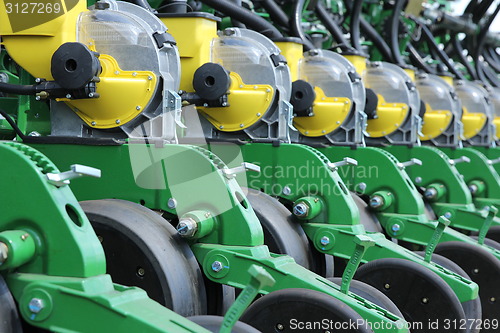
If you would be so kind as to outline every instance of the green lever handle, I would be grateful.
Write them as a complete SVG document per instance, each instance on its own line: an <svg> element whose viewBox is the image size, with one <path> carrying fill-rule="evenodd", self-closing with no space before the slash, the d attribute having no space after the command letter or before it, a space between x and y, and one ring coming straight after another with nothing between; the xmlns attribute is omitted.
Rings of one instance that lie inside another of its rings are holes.
<svg viewBox="0 0 500 333"><path fill-rule="evenodd" d="M343 273L342 277L341 292L347 294L352 280L354 276L356 271L360 264L367 248L375 245L375 241L367 235L357 235L354 239L356 246L354 252L349 261Z"/></svg>
<svg viewBox="0 0 500 333"><path fill-rule="evenodd" d="M426 261L424 262L430 263L435 249L441 238L444 231L447 226L449 226L450 222L448 219L443 216L440 216L438 220L438 224L433 235L432 236L426 248L424 260Z"/></svg>
<svg viewBox="0 0 500 333"><path fill-rule="evenodd" d="M488 214L480 230L478 237L478 243L483 246L488 231L490 228L494 218L498 212L497 208L493 206L489 206L488 213Z"/></svg>
<svg viewBox="0 0 500 333"><path fill-rule="evenodd" d="M251 278L249 283L243 290L228 310L224 318L224 320L219 332L222 333L230 333L233 327L246 309L264 286L272 286L275 282L274 278L263 268L256 265L252 265L249 270Z"/></svg>

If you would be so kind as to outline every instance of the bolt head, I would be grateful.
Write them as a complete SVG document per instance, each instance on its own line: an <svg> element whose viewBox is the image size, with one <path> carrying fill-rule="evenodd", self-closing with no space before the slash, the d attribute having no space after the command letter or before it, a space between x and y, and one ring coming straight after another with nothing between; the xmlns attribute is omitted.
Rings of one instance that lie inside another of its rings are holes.
<svg viewBox="0 0 500 333"><path fill-rule="evenodd" d="M72 97L72 95L71 94L67 94L66 97L67 99L71 99Z"/></svg>
<svg viewBox="0 0 500 333"><path fill-rule="evenodd" d="M36 314L40 312L44 307L44 303L42 299L36 298L32 298L34 299L31 299L28 305L28 307L31 312Z"/></svg>
<svg viewBox="0 0 500 333"><path fill-rule="evenodd" d="M283 194L286 195L290 195L291 193L291 188L287 186L285 186L282 191Z"/></svg>
<svg viewBox="0 0 500 333"><path fill-rule="evenodd" d="M370 199L369 204L371 208L381 208L379 207L383 206L384 202L383 198L377 195L375 195Z"/></svg>
<svg viewBox="0 0 500 333"><path fill-rule="evenodd" d="M171 209L175 209L177 206L177 200L173 198L169 198L167 204L168 208Z"/></svg>
<svg viewBox="0 0 500 333"><path fill-rule="evenodd" d="M391 230L395 233L401 230L401 226L398 224L394 224L393 226L392 224Z"/></svg>
<svg viewBox="0 0 500 333"><path fill-rule="evenodd" d="M445 212L444 217L448 219L452 217L452 216L451 212Z"/></svg>
<svg viewBox="0 0 500 333"><path fill-rule="evenodd" d="M120 124L121 122L118 118L115 122L116 124Z"/></svg>
<svg viewBox="0 0 500 333"><path fill-rule="evenodd" d="M92 126L95 126L96 124L95 120L94 122L93 120L91 123Z"/></svg>
<svg viewBox="0 0 500 333"><path fill-rule="evenodd" d="M293 214L298 217L307 217L309 212L309 206L306 204L302 202L301 202L293 206Z"/></svg>
<svg viewBox="0 0 500 333"><path fill-rule="evenodd" d="M419 184L420 183L422 182L422 177L416 177L415 179L415 183Z"/></svg>
<svg viewBox="0 0 500 333"><path fill-rule="evenodd" d="M139 110L137 111L141 110L141 106L136 106L136 110Z"/></svg>
<svg viewBox="0 0 500 333"><path fill-rule="evenodd" d="M472 195L476 194L478 190L478 186L474 184L473 184L469 186L469 191L470 189L471 194L474 194Z"/></svg>
<svg viewBox="0 0 500 333"><path fill-rule="evenodd" d="M223 264L219 261L214 261L211 266L212 270L215 272L220 272L223 268Z"/></svg>
<svg viewBox="0 0 500 333"><path fill-rule="evenodd" d="M326 246L330 244L330 238L326 236L323 236L320 241L321 245Z"/></svg>
<svg viewBox="0 0 500 333"><path fill-rule="evenodd" d="M367 187L367 184L363 182L361 184L360 182L357 186L357 188L361 191L365 191Z"/></svg>
<svg viewBox="0 0 500 333"><path fill-rule="evenodd" d="M198 227L196 221L191 218L181 218L176 228L179 235L183 237L192 237L196 234Z"/></svg>
<svg viewBox="0 0 500 333"><path fill-rule="evenodd" d="M437 190L431 187L431 188L426 189L424 193L424 197L427 199L431 199L435 198L437 194Z"/></svg>

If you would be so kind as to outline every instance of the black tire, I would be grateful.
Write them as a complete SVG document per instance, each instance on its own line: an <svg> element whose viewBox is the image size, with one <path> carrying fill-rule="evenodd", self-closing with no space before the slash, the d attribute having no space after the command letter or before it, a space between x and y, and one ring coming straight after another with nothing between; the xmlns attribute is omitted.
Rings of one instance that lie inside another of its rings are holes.
<svg viewBox="0 0 500 333"><path fill-rule="evenodd" d="M12 296L5 281L0 274L0 332L5 333L22 333L21 321L18 313L16 304Z"/></svg>
<svg viewBox="0 0 500 333"><path fill-rule="evenodd" d="M478 246L462 242L455 241L439 243L434 252L451 260L457 264L468 274L472 281L476 282L479 286L479 294L481 301L483 322L496 320L500 320L500 288L498 288L498 281L500 281L500 262L493 254ZM491 332L499 332L497 330L482 328L480 333Z"/></svg>
<svg viewBox="0 0 500 333"><path fill-rule="evenodd" d="M264 231L264 242L269 248L270 252L280 254L286 254L290 256L300 265L308 269L314 270L314 260L307 236L301 226L287 208L276 199L264 193L252 189L248 189L247 198L260 221Z"/></svg>
<svg viewBox="0 0 500 333"><path fill-rule="evenodd" d="M500 226L496 225L495 226L491 226L487 234L487 238L500 243ZM471 235L477 236L479 232L475 232Z"/></svg>
<svg viewBox="0 0 500 333"><path fill-rule="evenodd" d="M202 274L195 257L188 245L177 233L174 227L152 210L131 202L120 200L97 200L80 202L82 207L89 219L104 248L107 264L107 272L112 278L115 283L142 288L148 293L149 297L177 313L186 316L205 314L207 305L205 288Z"/></svg>
<svg viewBox="0 0 500 333"><path fill-rule="evenodd" d="M477 325L482 317L482 313L481 300L479 296L476 299L465 302L461 304L467 319L467 333L478 333L480 330L479 325ZM467 279L472 281L469 275L457 264L451 260L438 254L433 254L431 261ZM416 251L417 254L423 257L425 256L425 251Z"/></svg>
<svg viewBox="0 0 500 333"><path fill-rule="evenodd" d="M446 320L461 322L465 320L464 311L455 293L441 277L424 267L412 261L392 258L373 260L363 265L357 270L355 278L374 287L389 297L400 310L405 318L412 326L411 330L413 333L420 332L428 332L432 331L429 326L429 322L436 322L438 331L455 332L465 333L465 329L458 327L445 328Z"/></svg>
<svg viewBox="0 0 500 333"><path fill-rule="evenodd" d="M219 333L221 327L223 323L224 318L220 316L195 316L186 318L213 333ZM238 321L233 327L231 331L233 333L259 333L260 331L249 325L240 321Z"/></svg>
<svg viewBox="0 0 500 333"><path fill-rule="evenodd" d="M256 300L245 312L240 320L250 324L257 329L263 332L288 332L292 331L303 332L326 332L329 328L317 329L312 330L298 327L299 323L311 323L316 322L321 323L326 317L330 326L336 323L355 323L364 321L360 315L340 301L322 292L306 289L291 289L285 289L272 292ZM365 325L360 325L355 328L349 329L331 329L330 331L338 332L365 333L373 332Z"/></svg>
<svg viewBox="0 0 500 333"><path fill-rule="evenodd" d="M487 238L484 239L484 244L493 248L497 250L500 250L500 243L499 243L496 241L487 237ZM472 238L476 240L478 240L478 236L469 236Z"/></svg>
<svg viewBox="0 0 500 333"><path fill-rule="evenodd" d="M360 281L352 279L350 286L349 291L371 302L396 315L401 318L404 318L404 316L399 309L387 296L377 289L370 285ZM340 286L342 284L342 280L341 276L336 278L329 278L327 279Z"/></svg>

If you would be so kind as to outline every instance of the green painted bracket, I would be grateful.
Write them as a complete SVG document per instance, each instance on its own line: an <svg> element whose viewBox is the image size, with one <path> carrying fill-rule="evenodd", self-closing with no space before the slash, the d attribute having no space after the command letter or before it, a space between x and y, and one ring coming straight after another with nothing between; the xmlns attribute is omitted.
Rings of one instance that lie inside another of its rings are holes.
<svg viewBox="0 0 500 333"><path fill-rule="evenodd" d="M248 272L251 278L249 283L242 291L228 310L224 318L223 323L219 332L222 333L230 333L233 327L246 309L257 296L259 291L265 286L270 286L274 285L276 281L274 279L265 269L256 265L252 265Z"/></svg>
<svg viewBox="0 0 500 333"><path fill-rule="evenodd" d="M496 171L500 174L500 147L474 147L474 149L480 152L486 156L488 158L489 162Z"/></svg>
<svg viewBox="0 0 500 333"><path fill-rule="evenodd" d="M498 212L497 208L493 206L490 206L488 212L487 218L485 219L484 223L479 232L478 239L478 243L484 246L484 242L488 232L492 224L493 220Z"/></svg>
<svg viewBox="0 0 500 333"><path fill-rule="evenodd" d="M383 330L374 329L376 333L383 332L387 333L398 332L407 332L404 328L404 320L352 293L346 294L342 293L339 286L295 263L290 256L271 254L266 246L240 247L197 243L193 245L192 249L206 276L213 281L242 289L246 287L244 280L248 282L248 271L253 264L263 267L272 277L277 282L272 286L263 286L258 292L262 294L266 294L276 290L291 288L302 288L320 291L338 299L353 309L376 328L382 323L386 325ZM222 265L222 269L213 270L212 264L218 260Z"/></svg>
<svg viewBox="0 0 500 333"><path fill-rule="evenodd" d="M443 216L438 217L438 223L434 233L431 238L427 246L426 247L424 260L429 263L431 262L432 256L434 252L436 247L439 243L446 227L449 226L450 222L448 219Z"/></svg>
<svg viewBox="0 0 500 333"><path fill-rule="evenodd" d="M370 237L362 235L354 236L354 241L356 245L355 250L348 263L343 273L342 277L341 292L347 294L349 290L351 282L357 270L368 247L371 247L375 245L375 241L373 241Z"/></svg>
<svg viewBox="0 0 500 333"><path fill-rule="evenodd" d="M13 142L0 142L0 169L4 176L1 182L12 191L0 191L0 252L2 273L14 298L18 304L21 315L29 324L55 332L207 332L200 327L165 308L147 297L145 292L136 288L128 288L113 284L109 275L105 275L105 257L99 241L85 215L68 186L54 186L47 175L60 173L55 165L45 156L31 147Z"/></svg>

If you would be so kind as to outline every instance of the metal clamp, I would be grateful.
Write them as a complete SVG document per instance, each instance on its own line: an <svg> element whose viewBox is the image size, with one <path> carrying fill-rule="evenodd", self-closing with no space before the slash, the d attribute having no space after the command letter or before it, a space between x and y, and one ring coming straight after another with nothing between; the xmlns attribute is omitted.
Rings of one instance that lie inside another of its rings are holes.
<svg viewBox="0 0 500 333"><path fill-rule="evenodd" d="M396 164L397 166L400 170L404 170L406 167L414 165L418 165L420 166L422 165L422 161L421 160L416 158L412 158L412 159L406 162L399 162Z"/></svg>
<svg viewBox="0 0 500 333"><path fill-rule="evenodd" d="M438 220L438 224L426 248L425 253L424 261L428 263L430 263L435 249L440 240L445 229L450 223L450 220L443 216L440 216Z"/></svg>
<svg viewBox="0 0 500 333"><path fill-rule="evenodd" d="M258 165L252 163L244 162L240 166L229 169L222 169L222 172L226 178L230 179L235 177L237 175L236 174L248 171L252 171L255 172L260 173L261 169Z"/></svg>
<svg viewBox="0 0 500 333"><path fill-rule="evenodd" d="M486 162L490 165L492 165L500 163L500 157L492 160L488 160L488 162Z"/></svg>
<svg viewBox="0 0 500 333"><path fill-rule="evenodd" d="M351 282L361 262L365 252L366 252L367 248L374 246L375 242L372 238L367 235L357 235L354 239L356 246L354 252L349 261L342 275L341 292L347 294L350 287Z"/></svg>
<svg viewBox="0 0 500 333"><path fill-rule="evenodd" d="M460 163L470 163L470 158L466 156L462 156L462 157L455 159L450 159L449 162L450 165L453 166Z"/></svg>
<svg viewBox="0 0 500 333"><path fill-rule="evenodd" d="M81 177L86 176L97 178L101 178L101 170L94 168L77 164L73 164L75 165L71 165L71 170L69 171L58 173L49 173L46 175L49 183L58 187L64 186L70 184L70 180Z"/></svg>
<svg viewBox="0 0 500 333"><path fill-rule="evenodd" d="M326 165L333 171L335 171L340 167L348 165L352 165L356 166L358 165L358 161L352 158L347 157L342 160L343 161L335 162L331 162Z"/></svg>
<svg viewBox="0 0 500 333"><path fill-rule="evenodd" d="M227 311L220 329L219 333L230 333L233 327L246 309L255 298L263 286L273 286L276 280L263 268L253 264L248 271L251 277L249 284L242 291L235 301Z"/></svg>
<svg viewBox="0 0 500 333"><path fill-rule="evenodd" d="M480 229L478 237L478 244L483 245L488 232L490 228L494 218L498 212L497 208L493 206L489 206L488 209L488 214L481 228Z"/></svg>

